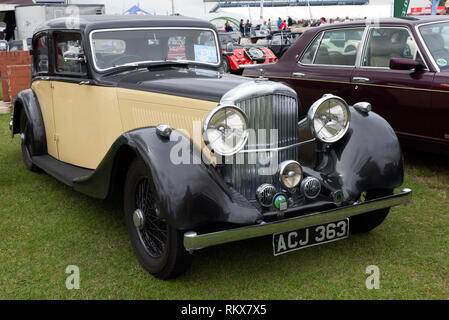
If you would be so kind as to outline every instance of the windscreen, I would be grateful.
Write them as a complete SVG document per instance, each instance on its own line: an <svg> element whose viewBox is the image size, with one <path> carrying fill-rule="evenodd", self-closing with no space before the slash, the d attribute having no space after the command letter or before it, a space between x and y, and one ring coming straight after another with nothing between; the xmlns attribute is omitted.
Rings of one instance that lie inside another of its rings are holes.
<svg viewBox="0 0 449 320"><path fill-rule="evenodd" d="M94 31L91 35L91 43L95 65L98 70L105 70L124 65L143 62L162 61L178 61L205 64L219 64L218 46L214 32L204 29L152 29L120 29L114 30Z"/></svg>

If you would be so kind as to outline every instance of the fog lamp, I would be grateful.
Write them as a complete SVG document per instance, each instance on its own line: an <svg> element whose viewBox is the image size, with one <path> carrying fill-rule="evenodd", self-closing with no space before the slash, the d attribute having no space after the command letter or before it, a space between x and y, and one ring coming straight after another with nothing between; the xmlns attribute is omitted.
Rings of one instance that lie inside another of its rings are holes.
<svg viewBox="0 0 449 320"><path fill-rule="evenodd" d="M281 184L284 188L291 189L297 187L301 181L303 172L301 165L298 162L291 160L280 163L279 178Z"/></svg>

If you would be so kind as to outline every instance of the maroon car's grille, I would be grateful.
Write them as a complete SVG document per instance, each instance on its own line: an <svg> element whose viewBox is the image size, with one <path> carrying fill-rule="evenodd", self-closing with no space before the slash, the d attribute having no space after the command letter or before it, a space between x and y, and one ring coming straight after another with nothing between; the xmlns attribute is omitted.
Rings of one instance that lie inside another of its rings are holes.
<svg viewBox="0 0 449 320"><path fill-rule="evenodd" d="M255 97L237 102L237 106L241 108L247 115L250 129L254 129L256 133L260 129L265 129L265 139L261 138L260 134L255 137L250 138L247 144L242 152L234 156L231 172L233 187L248 199L252 200L256 199L256 191L259 186L264 183L270 183L280 190L280 185L276 173L279 164L286 160L298 160L298 155L297 148L292 148L280 151L270 152L255 152L247 153L246 150L261 149L270 149L288 146L298 142L298 132L297 128L298 116L298 109L296 99L283 95L264 95L266 96ZM277 131L277 136L270 133L273 129ZM271 156L271 162L267 162L267 155ZM271 163L267 165L263 163Z"/></svg>

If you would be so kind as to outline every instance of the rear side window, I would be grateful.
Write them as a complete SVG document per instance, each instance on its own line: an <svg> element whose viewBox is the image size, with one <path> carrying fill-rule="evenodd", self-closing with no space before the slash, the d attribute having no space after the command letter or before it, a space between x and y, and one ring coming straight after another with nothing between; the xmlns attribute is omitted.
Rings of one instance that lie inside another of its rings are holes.
<svg viewBox="0 0 449 320"><path fill-rule="evenodd" d="M316 51L321 39L322 33L320 33L314 40L303 55L300 61L303 64L312 64L314 60L315 54Z"/></svg>
<svg viewBox="0 0 449 320"><path fill-rule="evenodd" d="M85 54L82 42L81 34L77 33L59 33L55 35L56 65L56 73L75 74L85 74L86 72Z"/></svg>
<svg viewBox="0 0 449 320"><path fill-rule="evenodd" d="M49 60L48 41L48 37L47 35L43 35L41 36L35 40L35 44L34 48L35 56L34 66L37 73L48 73L49 71Z"/></svg>
<svg viewBox="0 0 449 320"><path fill-rule="evenodd" d="M311 46L306 51L302 58L301 63L308 64L325 65L348 66L354 66L356 61L357 52L359 48L364 31L364 28L358 28L354 29L344 29L325 31L323 35L316 38Z"/></svg>

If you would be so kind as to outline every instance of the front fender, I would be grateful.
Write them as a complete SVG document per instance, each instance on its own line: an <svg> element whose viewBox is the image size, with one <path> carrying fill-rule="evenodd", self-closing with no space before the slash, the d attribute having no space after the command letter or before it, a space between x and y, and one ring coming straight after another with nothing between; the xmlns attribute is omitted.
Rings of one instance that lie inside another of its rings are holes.
<svg viewBox="0 0 449 320"><path fill-rule="evenodd" d="M401 186L403 182L404 170L402 151L397 137L394 131L387 121L374 112L363 113L351 107L351 123L348 131L344 138L330 147L330 151L323 158L317 169L330 189L341 190L345 199L356 200L362 192L374 189L392 189Z"/></svg>
<svg viewBox="0 0 449 320"><path fill-rule="evenodd" d="M32 89L27 89L20 92L14 102L13 116L12 135L20 133L20 118L21 112L25 112L33 133L33 156L38 155L45 154L47 150L45 127L39 103L37 98Z"/></svg>
<svg viewBox="0 0 449 320"><path fill-rule="evenodd" d="M151 175L163 216L171 226L183 230L189 229L204 225L223 222L239 224L253 224L262 219L261 213L242 196L228 187L214 168L201 162L197 157L202 153L192 144L190 140L177 131L172 131L172 137L177 136L176 140L161 137L156 133L156 129L151 127L138 129L126 133L117 139L97 169L88 177L74 181L74 188L78 191L99 198L106 198L114 181L114 173L124 168L117 167L119 158L123 149L130 149L146 163ZM187 152L190 162L177 164L170 160L171 152L175 146Z"/></svg>

